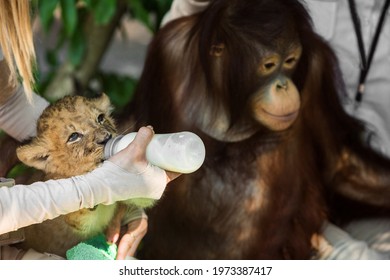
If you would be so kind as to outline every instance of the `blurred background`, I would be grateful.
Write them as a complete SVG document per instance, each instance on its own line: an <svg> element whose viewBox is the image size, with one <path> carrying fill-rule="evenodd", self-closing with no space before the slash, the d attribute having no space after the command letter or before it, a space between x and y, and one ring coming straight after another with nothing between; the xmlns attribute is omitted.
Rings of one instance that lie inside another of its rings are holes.
<svg viewBox="0 0 390 280"><path fill-rule="evenodd" d="M133 91L141 72L147 46L151 38L158 28L164 15L171 5L172 0L48 0L42 1L32 0L34 20L35 45L38 59L37 72L37 91L49 101L53 101L63 96L77 92L84 95L98 93L103 91L109 95L118 111L131 100Z"/></svg>

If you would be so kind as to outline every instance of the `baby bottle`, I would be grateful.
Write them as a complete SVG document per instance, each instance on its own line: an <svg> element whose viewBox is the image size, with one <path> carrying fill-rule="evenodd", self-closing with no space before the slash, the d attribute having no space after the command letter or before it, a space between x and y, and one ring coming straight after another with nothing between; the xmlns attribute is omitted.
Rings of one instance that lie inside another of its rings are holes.
<svg viewBox="0 0 390 280"><path fill-rule="evenodd" d="M204 161L205 157L205 147L200 137L191 132L184 131L183 132L164 134L155 134L146 149L146 159L152 164L166 170L185 174L193 172L200 168ZM120 135L108 141L105 146L104 153L106 159L123 149L135 139L136 131L125 135Z"/></svg>

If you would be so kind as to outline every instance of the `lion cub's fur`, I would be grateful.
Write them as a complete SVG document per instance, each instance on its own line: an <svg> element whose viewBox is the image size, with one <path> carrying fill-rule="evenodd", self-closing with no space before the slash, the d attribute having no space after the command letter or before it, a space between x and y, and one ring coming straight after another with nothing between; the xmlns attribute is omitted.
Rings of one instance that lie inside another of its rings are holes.
<svg viewBox="0 0 390 280"><path fill-rule="evenodd" d="M47 179L58 179L83 174L96 168L103 160L104 145L108 140L117 135L114 121L110 115L112 108L108 97L103 93L100 97L90 99L79 96L67 96L46 108L39 119L37 126L37 136L28 143L19 147L16 153L22 162L45 172ZM84 240L104 231L115 213L118 204L113 205L99 205L92 209L84 209L35 225L25 228L26 240L22 246L26 248L33 248L38 251L53 253L64 257L67 249Z"/></svg>

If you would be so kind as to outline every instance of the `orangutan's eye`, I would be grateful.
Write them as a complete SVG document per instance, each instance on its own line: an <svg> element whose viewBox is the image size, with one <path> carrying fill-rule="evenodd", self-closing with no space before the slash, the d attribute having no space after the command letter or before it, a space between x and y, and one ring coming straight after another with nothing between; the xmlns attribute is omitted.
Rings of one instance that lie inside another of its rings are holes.
<svg viewBox="0 0 390 280"><path fill-rule="evenodd" d="M275 72L279 66L280 64L280 58L279 56L275 54L271 54L264 57L260 63L259 68L259 74L264 75L269 75Z"/></svg>
<svg viewBox="0 0 390 280"><path fill-rule="evenodd" d="M294 57L290 57L292 58L288 58L285 62L286 64L290 65L296 61L297 59Z"/></svg>

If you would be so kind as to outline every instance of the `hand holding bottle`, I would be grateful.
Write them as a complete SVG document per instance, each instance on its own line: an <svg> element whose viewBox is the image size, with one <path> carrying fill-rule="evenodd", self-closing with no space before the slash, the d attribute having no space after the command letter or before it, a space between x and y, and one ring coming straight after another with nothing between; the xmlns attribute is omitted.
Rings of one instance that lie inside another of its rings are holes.
<svg viewBox="0 0 390 280"><path fill-rule="evenodd" d="M146 150L146 158L150 163L168 171L171 171L179 173L190 173L196 171L203 164L205 157L205 147L200 137L193 133L184 131L184 132L165 134L158 134L154 135ZM104 153L106 158L108 158L127 147L134 139L138 133L133 132L125 135L121 135L108 141L105 147Z"/></svg>

